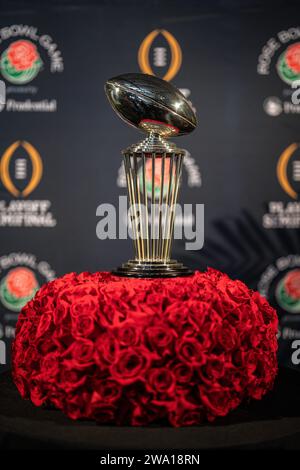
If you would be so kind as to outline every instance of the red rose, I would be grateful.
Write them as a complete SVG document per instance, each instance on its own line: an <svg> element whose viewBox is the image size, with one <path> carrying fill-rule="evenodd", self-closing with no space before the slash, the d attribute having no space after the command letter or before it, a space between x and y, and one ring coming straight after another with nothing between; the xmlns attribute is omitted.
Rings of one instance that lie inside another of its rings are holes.
<svg viewBox="0 0 300 470"><path fill-rule="evenodd" d="M19 40L14 42L9 46L7 54L10 62L14 67L17 71L21 71L26 70L32 67L39 57L36 46L29 41L25 40Z"/></svg>
<svg viewBox="0 0 300 470"><path fill-rule="evenodd" d="M193 332L201 333L207 333L210 329L212 321L221 322L221 319L219 319L218 315L209 303L202 301L196 300L198 301L188 301L186 305L187 313L187 317L189 322L192 326Z"/></svg>
<svg viewBox="0 0 300 470"><path fill-rule="evenodd" d="M227 363L225 369L224 367L224 372L218 381L220 385L226 389L230 389L233 391L238 392L239 396L243 395L245 388L245 376L244 371L237 367L236 367L229 363Z"/></svg>
<svg viewBox="0 0 300 470"><path fill-rule="evenodd" d="M41 359L40 372L39 376L45 381L51 382L55 380L56 380L56 375L58 374L60 366L60 355L56 352L51 352Z"/></svg>
<svg viewBox="0 0 300 470"><path fill-rule="evenodd" d="M48 311L49 315L50 313L51 315L54 308L54 303L53 301L54 297L54 293L49 295L43 296L40 294L40 290L39 292L39 296L36 295L33 299L33 304L34 308L41 309L41 313L43 313L43 314ZM37 303L38 305L35 304Z"/></svg>
<svg viewBox="0 0 300 470"><path fill-rule="evenodd" d="M136 325L132 323L132 324L129 323L116 329L116 336L121 347L122 346L135 346L139 343L141 334L139 329Z"/></svg>
<svg viewBox="0 0 300 470"><path fill-rule="evenodd" d="M163 305L165 300L161 292L153 291L148 294L146 300L146 305L152 309L152 313L158 314L162 313L163 309Z"/></svg>
<svg viewBox="0 0 300 470"><path fill-rule="evenodd" d="M72 321L72 327L71 332L74 338L88 337L93 333L95 326L93 317L92 317L87 314L81 314L71 319L73 320Z"/></svg>
<svg viewBox="0 0 300 470"><path fill-rule="evenodd" d="M56 347L65 349L66 348L73 343L74 339L71 334L71 323L66 321L67 322L61 323L62 324L56 326L53 336L53 342L55 343Z"/></svg>
<svg viewBox="0 0 300 470"><path fill-rule="evenodd" d="M277 334L277 332L272 330L272 329L267 328L265 332L265 336L264 340L268 342L270 351L276 353L278 349Z"/></svg>
<svg viewBox="0 0 300 470"><path fill-rule="evenodd" d="M111 379L107 378L106 379L98 380L93 384L96 390L93 395L99 401L107 403L113 403L118 400L121 396L122 392L122 388L119 383ZM93 396L92 399L93 401Z"/></svg>
<svg viewBox="0 0 300 470"><path fill-rule="evenodd" d="M58 398L58 401L63 410L73 420L86 418L88 411L88 405L90 401L90 394L85 391L80 394L75 392L74 394L70 393L67 395L66 400L60 403L60 398Z"/></svg>
<svg viewBox="0 0 300 470"><path fill-rule="evenodd" d="M216 326L212 333L213 339L214 337L214 342L215 348L219 348L221 350L229 351L237 347L239 342L237 333L235 329L226 321L221 324Z"/></svg>
<svg viewBox="0 0 300 470"><path fill-rule="evenodd" d="M22 359L23 363L26 367L27 368L33 372L34 372L39 369L41 358L38 353L38 352L35 347L28 345L26 345L23 353L23 357Z"/></svg>
<svg viewBox="0 0 300 470"><path fill-rule="evenodd" d="M188 392L187 389L185 394L181 394L172 402L165 402L168 410L168 418L172 426L177 427L182 426L186 426L197 425L201 424L206 417L203 407L194 401L194 403L187 398Z"/></svg>
<svg viewBox="0 0 300 470"><path fill-rule="evenodd" d="M58 380L59 385L64 389L67 393L72 392L85 384L87 378L86 376L82 374L80 370L75 370L67 367L63 367L61 370L59 379Z"/></svg>
<svg viewBox="0 0 300 470"><path fill-rule="evenodd" d="M59 409L63 409L64 405L64 404L67 399L66 391L63 389L58 388L60 387L55 388L53 386L51 390L48 394L49 401L55 408ZM63 411L67 412L67 409Z"/></svg>
<svg viewBox="0 0 300 470"><path fill-rule="evenodd" d="M70 305L68 301L66 299L66 295L59 295L57 298L56 302L56 306L53 312L53 316L54 324L57 325L63 324L67 321L69 320L70 309Z"/></svg>
<svg viewBox="0 0 300 470"><path fill-rule="evenodd" d="M192 410L183 410L179 413L177 414L171 415L171 422L174 427L193 426L197 426L202 423L205 419L205 414L204 410L200 409L196 409Z"/></svg>
<svg viewBox="0 0 300 470"><path fill-rule="evenodd" d="M217 356L212 355L208 358L206 362L199 371L199 374L203 382L209 384L213 384L223 376L225 371L226 363L227 360L224 354L223 355Z"/></svg>
<svg viewBox="0 0 300 470"><path fill-rule="evenodd" d="M205 388L207 387L199 386L199 391L202 403L207 409L209 413L208 419L210 420L217 416L225 416L232 409L236 407L239 402L234 393L227 390L223 387L219 386Z"/></svg>
<svg viewBox="0 0 300 470"><path fill-rule="evenodd" d="M66 363L70 365L70 367L79 368L84 368L89 366L94 363L94 344L91 340L85 339L79 339L74 342L66 352L66 357L71 356L71 359L66 359Z"/></svg>
<svg viewBox="0 0 300 470"><path fill-rule="evenodd" d="M183 326L188 324L188 317L189 311L187 306L185 302L179 301L178 302L174 302L169 305L166 309L164 314L169 323L170 324L182 331Z"/></svg>
<svg viewBox="0 0 300 470"><path fill-rule="evenodd" d="M30 398L32 402L35 406L40 406L44 404L47 400L47 396L46 391L42 390L39 383L35 380L31 380L30 385Z"/></svg>
<svg viewBox="0 0 300 470"><path fill-rule="evenodd" d="M52 322L52 318L51 314L45 314L40 317L40 321L39 321L36 333L36 338L38 338L44 335L49 329Z"/></svg>
<svg viewBox="0 0 300 470"><path fill-rule="evenodd" d="M137 347L138 348L129 348L121 352L115 363L110 366L110 371L111 377L123 385L129 384L141 379L144 375L148 367L149 363L149 352L145 349Z"/></svg>
<svg viewBox="0 0 300 470"><path fill-rule="evenodd" d="M128 307L125 302L121 299L115 298L109 298L106 294L106 301L103 301L101 307L101 314L99 319L101 326L105 328L114 326L117 327L121 326L126 320L127 318ZM116 295L118 292L116 289Z"/></svg>
<svg viewBox="0 0 300 470"><path fill-rule="evenodd" d="M39 355L44 356L47 354L56 350L56 346L54 342L52 337L47 337L49 338L40 338L36 343L36 348Z"/></svg>
<svg viewBox="0 0 300 470"><path fill-rule="evenodd" d="M167 393L171 395L175 392L175 386L176 382L174 373L166 368L157 368L155 369L150 369L148 373L147 383L147 387L149 387L152 391L160 393Z"/></svg>
<svg viewBox="0 0 300 470"><path fill-rule="evenodd" d="M13 374L13 379L16 386L22 398L27 398L29 394L28 391L29 389L27 381L24 376L21 369L15 369L14 373Z"/></svg>
<svg viewBox="0 0 300 470"><path fill-rule="evenodd" d="M147 426L154 422L159 421L166 413L166 407L152 404L149 399L148 403L143 403L137 402L132 404L132 413L130 423L133 426Z"/></svg>
<svg viewBox="0 0 300 470"><path fill-rule="evenodd" d="M84 289L82 292L83 295L77 299L75 297L70 308L70 313L72 317L76 317L80 315L87 315L91 317L96 318L99 310L99 304L98 300L96 296L86 295Z"/></svg>
<svg viewBox="0 0 300 470"><path fill-rule="evenodd" d="M105 365L114 363L119 355L119 350L120 346L114 335L110 333L105 333L100 336L97 340L95 346L95 360L97 364L101 367L105 366Z"/></svg>
<svg viewBox="0 0 300 470"><path fill-rule="evenodd" d="M80 282L85 282L85 280L88 284L90 282L92 277L98 273L92 274L86 271L81 273L77 275L76 273L76 280Z"/></svg>
<svg viewBox="0 0 300 470"><path fill-rule="evenodd" d="M191 383L193 375L193 370L189 365L185 364L177 363L172 370L175 375L177 383L180 384L187 384Z"/></svg>
<svg viewBox="0 0 300 470"><path fill-rule="evenodd" d="M191 366L200 366L204 363L206 359L203 350L198 342L195 338L187 337L179 340L176 345L176 350L178 358L183 362Z"/></svg>
<svg viewBox="0 0 300 470"><path fill-rule="evenodd" d="M170 352L172 348L172 345L174 341L174 334L170 329L165 326L150 326L146 331L146 335L148 342L149 340L149 345L153 351L162 350L166 352Z"/></svg>
<svg viewBox="0 0 300 470"><path fill-rule="evenodd" d="M158 298L156 294L149 292L149 294L146 289L137 292L133 292L132 296L130 299L130 304L132 305L135 316L152 315L159 311L162 312L162 302L161 298Z"/></svg>
<svg viewBox="0 0 300 470"><path fill-rule="evenodd" d="M253 299L256 303L262 315L265 324L267 325L272 324L277 330L278 326L278 319L276 313L276 312L270 305L265 298L261 296L257 291L253 295Z"/></svg>
<svg viewBox="0 0 300 470"><path fill-rule="evenodd" d="M18 322L16 328L16 332L17 340L20 341L25 337L28 342L28 338L30 334L30 330L32 329L32 326L28 320L26 315L26 318L23 317L24 314L25 313L19 315L19 317ZM27 309L26 306L23 308L23 312L28 312L28 307L27 305Z"/></svg>
<svg viewBox="0 0 300 470"><path fill-rule="evenodd" d="M100 402L96 401L91 404L90 407L90 413L94 420L100 424L105 424L112 423L115 421L116 417L116 407L112 405L105 405L100 399Z"/></svg>
<svg viewBox="0 0 300 470"><path fill-rule="evenodd" d="M224 290L232 300L240 304L247 303L250 299L251 293L245 284L238 280L226 280L224 284L225 284L225 288Z"/></svg>

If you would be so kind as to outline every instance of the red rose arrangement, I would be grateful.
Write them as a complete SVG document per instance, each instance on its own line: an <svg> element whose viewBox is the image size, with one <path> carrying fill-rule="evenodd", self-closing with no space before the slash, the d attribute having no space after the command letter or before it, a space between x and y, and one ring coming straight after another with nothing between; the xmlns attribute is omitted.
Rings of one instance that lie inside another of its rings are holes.
<svg viewBox="0 0 300 470"><path fill-rule="evenodd" d="M155 423L183 426L197 425L225 415L244 401L252 398L259 399L272 388L277 370L277 316L266 300L257 293L250 290L241 282L232 280L225 274L211 269L204 273L196 272L193 276L185 278L144 280L120 278L107 273L94 273L68 274L43 286L20 313L13 349L13 377L21 396L32 401L36 406L49 405L60 409L71 419L93 419L100 423L143 425Z"/></svg>

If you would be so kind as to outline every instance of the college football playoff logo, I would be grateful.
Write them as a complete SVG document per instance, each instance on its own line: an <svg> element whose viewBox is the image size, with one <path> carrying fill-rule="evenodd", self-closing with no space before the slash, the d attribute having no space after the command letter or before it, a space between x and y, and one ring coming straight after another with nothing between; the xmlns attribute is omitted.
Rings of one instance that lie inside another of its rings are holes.
<svg viewBox="0 0 300 470"><path fill-rule="evenodd" d="M299 188L300 178L300 156L298 150L300 147L300 143L293 143L284 150L279 158L277 166L277 176L279 183L284 191L293 199L298 199L299 191L297 187Z"/></svg>
<svg viewBox="0 0 300 470"><path fill-rule="evenodd" d="M167 81L171 81L179 71L182 61L182 54L180 46L178 42L172 34L166 30L162 29L155 29L147 35L141 44L138 53L138 61L141 71L146 74L154 75L153 66L160 67L165 70L167 68L162 78ZM159 37L157 36L161 35L169 47L171 58L168 67L167 52L167 48L161 45L153 48L153 60L150 61L150 51L154 42Z"/></svg>
<svg viewBox="0 0 300 470"><path fill-rule="evenodd" d="M0 161L0 178L5 188L15 197L23 196L24 197L28 196L37 186L41 180L43 169L42 161L39 152L29 142L23 141L16 141L6 149ZM17 158L15 162L15 176L17 180L27 179L26 164L26 160L29 159L32 167L31 176L27 183L26 187L22 190L19 190L14 183L11 173L10 163L18 149L23 150L22 158Z"/></svg>

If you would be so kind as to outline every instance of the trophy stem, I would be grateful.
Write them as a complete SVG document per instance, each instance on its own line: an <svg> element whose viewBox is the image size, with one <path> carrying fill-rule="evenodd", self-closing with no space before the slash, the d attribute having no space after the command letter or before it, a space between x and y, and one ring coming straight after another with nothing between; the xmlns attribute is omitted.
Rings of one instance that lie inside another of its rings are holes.
<svg viewBox="0 0 300 470"><path fill-rule="evenodd" d="M124 163L130 206L129 210L135 255L134 260L130 260L116 270L115 274L132 277L166 277L185 276L193 273L189 269L185 268L182 264L170 259L171 246L173 236L176 211L176 206L181 177L182 163L185 153L155 134L150 134L148 138L140 144L131 147L123 152Z"/></svg>

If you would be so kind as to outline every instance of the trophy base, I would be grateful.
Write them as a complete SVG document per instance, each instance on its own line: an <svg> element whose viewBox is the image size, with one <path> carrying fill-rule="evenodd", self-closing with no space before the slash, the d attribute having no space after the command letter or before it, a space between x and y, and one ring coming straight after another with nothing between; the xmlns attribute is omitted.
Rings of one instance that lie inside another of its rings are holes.
<svg viewBox="0 0 300 470"><path fill-rule="evenodd" d="M168 260L166 263L158 261L159 262L148 261L140 262L136 260L129 260L128 262L123 264L124 265L111 272L115 275L124 277L147 278L169 278L187 276L191 275L195 272L175 260Z"/></svg>

